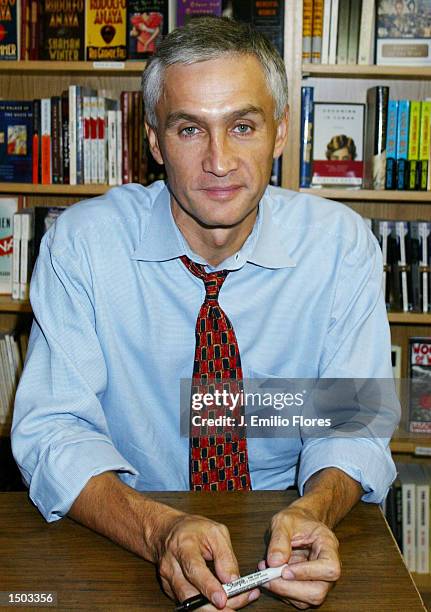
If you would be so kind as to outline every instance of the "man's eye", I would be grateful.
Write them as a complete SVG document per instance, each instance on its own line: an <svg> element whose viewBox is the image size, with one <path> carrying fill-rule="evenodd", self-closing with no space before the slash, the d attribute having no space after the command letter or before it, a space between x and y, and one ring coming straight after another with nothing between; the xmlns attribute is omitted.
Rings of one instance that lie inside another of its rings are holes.
<svg viewBox="0 0 431 612"><path fill-rule="evenodd" d="M252 131L252 127L246 124L237 124L239 125L235 126L234 131L241 134L246 134Z"/></svg>
<svg viewBox="0 0 431 612"><path fill-rule="evenodd" d="M194 136L197 132L198 131L196 127L190 126L187 127L182 129L180 133L185 136Z"/></svg>

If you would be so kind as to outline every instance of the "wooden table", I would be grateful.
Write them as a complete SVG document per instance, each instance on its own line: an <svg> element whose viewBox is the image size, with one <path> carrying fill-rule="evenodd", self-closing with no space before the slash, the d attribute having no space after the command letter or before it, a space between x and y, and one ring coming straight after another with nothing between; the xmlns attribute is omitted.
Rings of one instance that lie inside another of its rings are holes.
<svg viewBox="0 0 431 612"><path fill-rule="evenodd" d="M134 611L173 610L173 604L160 590L153 566L102 537L68 519L48 524L29 502L25 493L0 493L0 591L56 591L58 595L58 606L49 610L115 610ZM425 609L378 507L362 503L355 508L335 531L340 540L343 569L342 577L320 610L327 612L369 612L419 612ZM250 493L151 493L151 497L189 512L199 513L226 524L230 531L242 573L250 573L264 553L264 534L272 515L292 501L295 496L292 492L254 491ZM245 609L266 611L292 609L264 592L260 599Z"/></svg>

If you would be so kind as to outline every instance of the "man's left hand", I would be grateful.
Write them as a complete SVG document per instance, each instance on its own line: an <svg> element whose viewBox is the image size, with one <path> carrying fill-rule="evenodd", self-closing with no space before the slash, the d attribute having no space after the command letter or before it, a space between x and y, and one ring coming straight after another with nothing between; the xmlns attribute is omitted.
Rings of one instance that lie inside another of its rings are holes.
<svg viewBox="0 0 431 612"><path fill-rule="evenodd" d="M269 567L276 567L288 562L289 566L283 570L282 577L265 584L266 588L300 609L305 609L311 606L318 606L324 601L328 593L340 576L341 566L338 551L339 544L335 534L323 523L316 519L308 509L304 509L294 505L276 514L271 521L270 532L270 540L267 551L266 559L259 563L259 570Z"/></svg>

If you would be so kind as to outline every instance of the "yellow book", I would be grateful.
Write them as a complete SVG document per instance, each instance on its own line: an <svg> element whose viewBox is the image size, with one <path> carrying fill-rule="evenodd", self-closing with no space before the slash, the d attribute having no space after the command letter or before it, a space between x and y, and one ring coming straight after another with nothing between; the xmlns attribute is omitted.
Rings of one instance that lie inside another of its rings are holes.
<svg viewBox="0 0 431 612"><path fill-rule="evenodd" d="M126 36L126 16L127 0L120 0L114 3L109 0L88 0L86 3L86 56L88 61L123 61L127 59ZM115 5L118 8L110 8Z"/></svg>
<svg viewBox="0 0 431 612"><path fill-rule="evenodd" d="M428 182L428 170L430 154L431 138L431 101L423 101L421 111L420 132L419 155L419 190L426 190Z"/></svg>
<svg viewBox="0 0 431 612"><path fill-rule="evenodd" d="M324 0L314 0L312 18L312 47L311 54L313 63L321 63L322 38L323 28L323 20Z"/></svg>
<svg viewBox="0 0 431 612"><path fill-rule="evenodd" d="M411 101L410 106L409 138L408 151L408 174L407 189L412 190L416 190L418 183L418 170L419 148L419 135L420 125L421 105L421 101Z"/></svg>
<svg viewBox="0 0 431 612"><path fill-rule="evenodd" d="M302 58L305 63L311 63L312 39L313 13L313 0L304 0L303 3L303 32L302 30L303 39Z"/></svg>

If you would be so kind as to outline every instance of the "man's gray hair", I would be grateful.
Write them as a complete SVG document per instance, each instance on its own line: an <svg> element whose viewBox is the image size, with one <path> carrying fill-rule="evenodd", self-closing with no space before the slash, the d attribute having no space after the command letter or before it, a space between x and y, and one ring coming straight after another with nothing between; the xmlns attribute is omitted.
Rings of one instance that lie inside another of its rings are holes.
<svg viewBox="0 0 431 612"><path fill-rule="evenodd" d="M275 47L260 33L247 24L236 22L227 18L205 17L192 18L183 28L176 28L163 39L156 52L149 60L143 74L142 83L144 104L147 121L151 127L157 128L156 107L162 93L165 69L174 64L192 64L218 58L224 54L253 55L260 61L264 72L269 91L272 95L275 103L275 119L280 120L285 112L288 101L288 84L284 63Z"/></svg>

